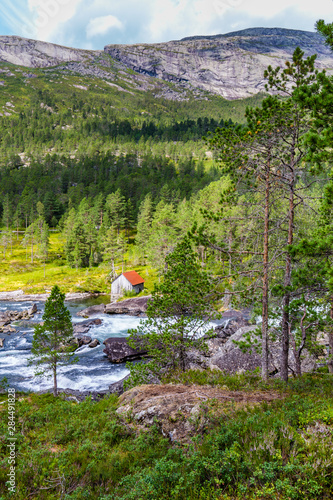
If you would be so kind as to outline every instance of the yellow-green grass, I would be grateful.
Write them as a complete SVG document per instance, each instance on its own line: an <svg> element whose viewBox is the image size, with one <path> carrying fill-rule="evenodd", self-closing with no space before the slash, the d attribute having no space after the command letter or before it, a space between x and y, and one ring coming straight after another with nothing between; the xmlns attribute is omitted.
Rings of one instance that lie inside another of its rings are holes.
<svg viewBox="0 0 333 500"><path fill-rule="evenodd" d="M27 294L48 292L55 284L59 285L64 292L89 292L110 293L110 268L105 262L95 267L80 269L72 268L67 265L64 253L64 240L62 234L52 232L50 236L50 245L48 258L44 268L44 261L38 257L38 246L33 246L34 258L32 264L31 259L31 246L25 248L22 244L23 236L14 234L12 248L8 247L4 258L4 252L0 250L0 292L22 290ZM153 289L153 285L157 278L156 272L147 266L134 265L127 254L125 256L126 270L135 270L145 279L145 287L149 292ZM118 274L124 269L122 262L118 262L115 269Z"/></svg>

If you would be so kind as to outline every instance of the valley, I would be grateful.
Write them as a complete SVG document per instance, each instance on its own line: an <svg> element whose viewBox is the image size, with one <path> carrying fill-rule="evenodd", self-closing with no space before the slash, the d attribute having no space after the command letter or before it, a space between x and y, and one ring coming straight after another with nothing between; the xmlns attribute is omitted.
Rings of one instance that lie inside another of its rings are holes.
<svg viewBox="0 0 333 500"><path fill-rule="evenodd" d="M332 498L333 294L333 191L332 164L333 26L318 22L316 33L282 28L254 28L208 36L194 36L158 43L108 44L98 50L78 49L17 36L0 37L0 499L199 500L325 500ZM110 305L111 283L126 271L136 271L140 278ZM130 316L123 299L144 304Z"/></svg>

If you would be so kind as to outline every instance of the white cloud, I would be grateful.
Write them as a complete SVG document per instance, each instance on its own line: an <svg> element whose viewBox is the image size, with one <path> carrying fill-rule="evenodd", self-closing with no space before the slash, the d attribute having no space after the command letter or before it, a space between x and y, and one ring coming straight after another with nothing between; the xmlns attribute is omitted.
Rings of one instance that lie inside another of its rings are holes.
<svg viewBox="0 0 333 500"><path fill-rule="evenodd" d="M83 0L28 0L28 6L30 13L30 21L29 26L35 33L35 37L41 40L49 41L54 40L61 28L61 26L71 20L75 15L77 11L77 8Z"/></svg>
<svg viewBox="0 0 333 500"><path fill-rule="evenodd" d="M123 29L123 25L121 21L116 17L112 15L105 16L97 17L90 20L88 25L86 29L87 37L90 38L101 35L105 35L107 33L112 29Z"/></svg>
<svg viewBox="0 0 333 500"><path fill-rule="evenodd" d="M109 43L132 43L145 42L150 43L161 42L193 35L209 35L225 33L238 29L262 26L314 30L314 22L320 18L330 22L333 17L333 0L280 0L274 3L264 0L111 0L0 0L0 34L14 34L79 47L92 47L99 49Z"/></svg>

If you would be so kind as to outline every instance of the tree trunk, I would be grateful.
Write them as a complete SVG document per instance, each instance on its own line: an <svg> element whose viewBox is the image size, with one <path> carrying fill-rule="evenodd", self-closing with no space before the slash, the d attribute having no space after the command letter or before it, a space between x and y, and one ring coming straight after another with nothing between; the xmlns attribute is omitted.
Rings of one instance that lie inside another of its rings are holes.
<svg viewBox="0 0 333 500"><path fill-rule="evenodd" d="M262 311L262 377L265 382L268 378L268 278L269 234L269 199L270 181L269 170L270 166L268 161L266 169L265 205L264 228L264 244L263 267L263 288Z"/></svg>
<svg viewBox="0 0 333 500"><path fill-rule="evenodd" d="M33 246L34 242L33 237L32 235L31 244L31 263L32 263L34 262L33 257Z"/></svg>
<svg viewBox="0 0 333 500"><path fill-rule="evenodd" d="M53 377L54 381L53 394L56 398L58 394L57 385L57 381L56 366L54 366L53 369Z"/></svg>
<svg viewBox="0 0 333 500"><path fill-rule="evenodd" d="M291 256L288 250L286 254L285 271L284 283L285 293L283 297L282 306L283 310L282 317L282 337L281 342L282 346L281 353L281 364L280 368L281 372L281 379L287 382L288 380L288 366L289 344L289 315L290 293L289 289L291 284ZM289 214L288 237L287 244L290 245L293 243L294 217L294 174L290 184L289 205Z"/></svg>
<svg viewBox="0 0 333 500"><path fill-rule="evenodd" d="M330 331L328 335L329 337L329 354L328 369L330 374L333 374L333 331ZM333 298L331 304L331 309L330 314L332 321L333 319Z"/></svg>

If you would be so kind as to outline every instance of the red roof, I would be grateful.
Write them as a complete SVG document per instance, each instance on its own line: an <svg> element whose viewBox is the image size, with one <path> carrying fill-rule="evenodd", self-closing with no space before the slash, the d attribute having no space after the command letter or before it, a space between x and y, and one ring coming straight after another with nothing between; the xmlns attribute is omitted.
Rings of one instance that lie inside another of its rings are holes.
<svg viewBox="0 0 333 500"><path fill-rule="evenodd" d="M130 271L128 272L124 272L123 275L133 286L146 282L145 281L136 271Z"/></svg>

